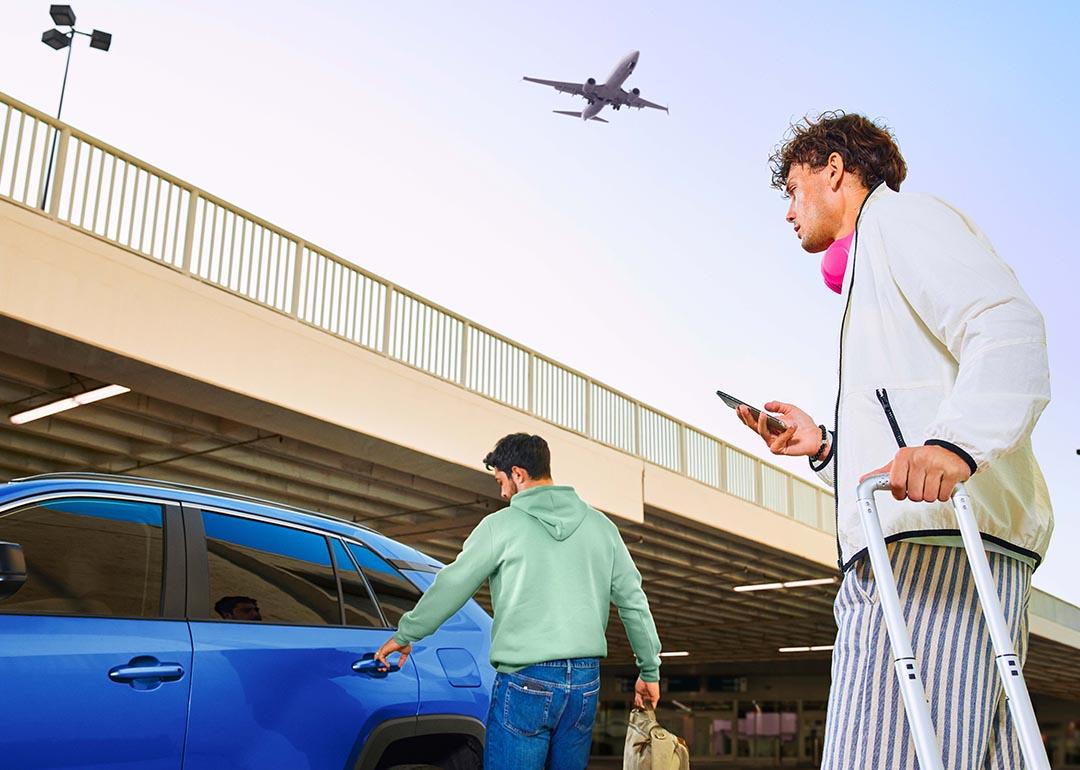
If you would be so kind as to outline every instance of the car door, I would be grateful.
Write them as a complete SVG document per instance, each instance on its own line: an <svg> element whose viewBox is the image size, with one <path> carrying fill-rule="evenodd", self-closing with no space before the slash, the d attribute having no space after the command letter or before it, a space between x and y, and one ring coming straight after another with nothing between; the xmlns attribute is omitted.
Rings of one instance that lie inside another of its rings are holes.
<svg viewBox="0 0 1080 770"><path fill-rule="evenodd" d="M188 612L194 648L194 670L185 768L350 768L372 728L388 720L416 718L419 681L411 661L401 670L378 672L372 655L391 634L362 577L337 538L311 528L236 511L184 507L191 565Z"/></svg>
<svg viewBox="0 0 1080 770"><path fill-rule="evenodd" d="M477 604L470 602L440 626L436 633L414 644L411 660L416 667L420 682L420 716L452 714L470 717L482 723L486 720L495 673L489 662L491 620ZM425 563L396 561L392 564L368 546L349 542L349 551L363 571L390 625L396 628L402 615L411 610L437 574L437 569Z"/></svg>
<svg viewBox="0 0 1080 770"><path fill-rule="evenodd" d="M25 557L27 582L0 603L0 684L5 706L0 721L0 766L14 768L113 768L121 766L165 770L180 769L185 735L192 651L187 625L183 618L184 565L180 507L152 499L71 493L9 503L0 510L0 541L19 544Z"/></svg>

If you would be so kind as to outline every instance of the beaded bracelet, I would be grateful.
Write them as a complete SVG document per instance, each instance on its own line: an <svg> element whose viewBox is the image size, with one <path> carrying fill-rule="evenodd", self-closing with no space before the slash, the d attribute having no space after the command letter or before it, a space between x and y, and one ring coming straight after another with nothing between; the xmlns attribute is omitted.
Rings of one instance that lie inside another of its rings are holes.
<svg viewBox="0 0 1080 770"><path fill-rule="evenodd" d="M810 458L811 462L819 462L821 457L827 446L827 428L823 425L819 425L822 433L821 444L818 451Z"/></svg>

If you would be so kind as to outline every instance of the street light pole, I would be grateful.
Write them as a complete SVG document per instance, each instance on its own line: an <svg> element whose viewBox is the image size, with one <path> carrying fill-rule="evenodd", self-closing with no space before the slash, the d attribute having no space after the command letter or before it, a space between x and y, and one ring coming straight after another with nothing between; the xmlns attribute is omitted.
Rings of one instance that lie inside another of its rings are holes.
<svg viewBox="0 0 1080 770"><path fill-rule="evenodd" d="M65 33L55 28L47 31L42 36L42 42L56 50L66 47L68 49L57 115L58 122L61 117L72 51L76 34L91 38L89 46L107 52L111 45L111 34L94 29L92 34L75 30L75 14L69 5L50 5L50 15L57 25L70 27L69 31ZM47 172L41 194L41 209L46 210L52 170L59 131L54 131L53 139L50 150Z"/></svg>
<svg viewBox="0 0 1080 770"><path fill-rule="evenodd" d="M47 172L43 188L41 192L41 203L40 207L43 211L46 210L48 192L51 179L51 174L55 153L58 136L59 131L54 131L53 140L51 146ZM74 47L73 43L74 39L74 28L68 33L69 41L64 74L57 115L57 121L61 119L62 110L72 51Z"/></svg>

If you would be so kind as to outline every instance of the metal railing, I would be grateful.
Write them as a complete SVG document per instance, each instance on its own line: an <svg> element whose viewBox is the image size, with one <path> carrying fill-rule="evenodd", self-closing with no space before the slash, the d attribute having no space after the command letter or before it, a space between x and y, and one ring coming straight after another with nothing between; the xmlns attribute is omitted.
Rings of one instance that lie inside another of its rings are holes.
<svg viewBox="0 0 1080 770"><path fill-rule="evenodd" d="M832 494L699 430L370 273L276 226L0 93L0 196L28 207L41 208L44 215L337 336L476 393L821 530L834 531ZM48 153L55 136L58 140L51 187L44 191Z"/></svg>

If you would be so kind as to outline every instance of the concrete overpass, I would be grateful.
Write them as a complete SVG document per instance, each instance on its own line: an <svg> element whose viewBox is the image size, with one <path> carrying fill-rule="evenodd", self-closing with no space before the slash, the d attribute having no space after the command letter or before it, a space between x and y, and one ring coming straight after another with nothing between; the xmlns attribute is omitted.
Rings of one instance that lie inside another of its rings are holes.
<svg viewBox="0 0 1080 770"><path fill-rule="evenodd" d="M123 383L131 393L21 426L0 422L0 476L71 470L128 473L202 484L275 499L359 521L450 561L475 523L500 506L494 484L479 462L498 436L520 430L544 434L553 447L555 475L616 520L645 578L666 649L691 653L668 671L754 671L823 677L829 652L785 655L780 647L831 645L833 585L756 593L734 592L735 585L828 577L836 572L831 493L387 281L184 181L0 94L0 397L8 414L106 383ZM1057 706L1080 701L1080 610L1037 591L1032 600L1032 643L1026 674L1033 692ZM613 671L630 658L617 620L610 636ZM45 190L47 151L55 135L58 148L51 182Z"/></svg>

